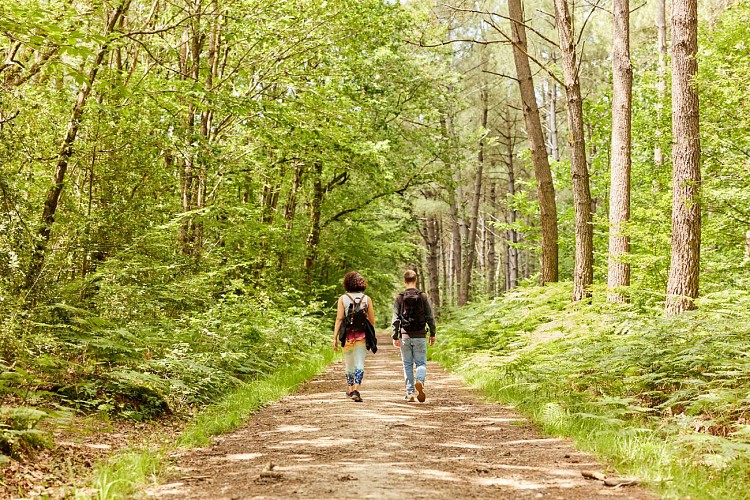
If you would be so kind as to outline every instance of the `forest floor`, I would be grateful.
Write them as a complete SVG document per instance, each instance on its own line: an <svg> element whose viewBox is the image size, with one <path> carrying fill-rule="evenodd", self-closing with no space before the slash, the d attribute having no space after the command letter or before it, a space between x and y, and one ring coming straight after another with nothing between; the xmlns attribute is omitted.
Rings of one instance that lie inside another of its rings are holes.
<svg viewBox="0 0 750 500"><path fill-rule="evenodd" d="M335 363L315 379L301 386L298 392L260 410L238 431L214 438L210 447L181 451L172 457L173 464L164 484L150 489L145 494L160 498L514 498L587 499L612 498L651 499L657 497L637 486L607 488L602 481L584 479L582 471L609 472L607 468L562 439L545 437L513 409L482 400L478 394L434 363L429 363L426 386L427 400L423 403L404 401L401 361L398 352L384 336L377 355L368 354L361 403L351 401L344 394L343 362Z"/></svg>

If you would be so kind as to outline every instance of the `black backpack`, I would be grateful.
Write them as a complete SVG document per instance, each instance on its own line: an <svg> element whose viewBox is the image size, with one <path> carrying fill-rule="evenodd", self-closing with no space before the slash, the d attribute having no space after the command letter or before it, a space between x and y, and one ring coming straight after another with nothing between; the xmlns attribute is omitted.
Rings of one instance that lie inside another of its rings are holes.
<svg viewBox="0 0 750 500"><path fill-rule="evenodd" d="M401 297L401 309L398 315L401 327L407 332L411 332L424 331L426 324L426 318L424 302L421 290L410 288L399 294Z"/></svg>
<svg viewBox="0 0 750 500"><path fill-rule="evenodd" d="M366 308L363 304L366 295L362 295L358 300L354 298L350 295L346 294L352 302L349 305L347 314L345 319L346 323L346 330L365 330L368 322Z"/></svg>

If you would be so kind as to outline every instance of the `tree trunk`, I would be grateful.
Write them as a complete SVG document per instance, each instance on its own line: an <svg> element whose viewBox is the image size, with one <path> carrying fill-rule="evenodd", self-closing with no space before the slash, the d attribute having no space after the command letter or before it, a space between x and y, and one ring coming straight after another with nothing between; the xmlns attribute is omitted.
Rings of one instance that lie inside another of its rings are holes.
<svg viewBox="0 0 750 500"><path fill-rule="evenodd" d="M559 162L560 160L560 154L558 142L558 135L556 115L557 103L557 82L551 78L548 81L549 94L548 103L548 121L550 152L554 161ZM551 60L554 65L557 60L555 52L553 51Z"/></svg>
<svg viewBox="0 0 750 500"><path fill-rule="evenodd" d="M663 165L663 155L661 147L659 143L661 136L661 125L663 109L663 104L666 93L667 38L666 23L666 0L657 0L657 12L656 16L657 38L658 66L657 95L656 111L657 119L657 126L655 130L655 136L656 144L654 150L654 162L657 167Z"/></svg>
<svg viewBox="0 0 750 500"><path fill-rule="evenodd" d="M560 40L561 59L566 91L569 135L575 216L575 256L573 302L592 296L590 288L593 281L593 233L590 189L584 135L584 124L575 41L567 0L554 0L556 22Z"/></svg>
<svg viewBox="0 0 750 500"><path fill-rule="evenodd" d="M313 196L310 213L311 217L310 231L307 241L306 248L305 267L307 282L311 284L313 269L317 259L318 249L320 238L321 227L320 223L322 206L324 191L322 180L322 162L316 161L314 167Z"/></svg>
<svg viewBox="0 0 750 500"><path fill-rule="evenodd" d="M511 37L513 44L514 59L523 106L523 111L530 150L536 176L538 197L540 206L542 259L541 284L558 281L558 233L555 194L536 97L527 51L528 51L521 0L508 0L509 16L512 20L511 25Z"/></svg>
<svg viewBox="0 0 750 500"><path fill-rule="evenodd" d="M440 245L440 251L442 267L443 286L442 287L442 305L452 305L450 291L451 282L450 281L451 273L449 253L449 249L445 243L442 219L438 223L438 230Z"/></svg>
<svg viewBox="0 0 750 500"><path fill-rule="evenodd" d="M295 165L294 172L294 177L289 192L285 208L285 212L286 230L288 234L291 234L293 227L293 223L296 211L297 201L297 196L303 173L303 165Z"/></svg>
<svg viewBox="0 0 750 500"><path fill-rule="evenodd" d="M439 286L439 231L437 219L431 216L427 218L425 231L427 248L427 268L429 284L429 295L433 305L437 308L441 306Z"/></svg>
<svg viewBox="0 0 750 500"><path fill-rule="evenodd" d="M473 265L476 257L476 243L478 228L478 220L482 189L485 147L485 136L480 140L475 183L471 211L469 231L467 241L467 250L466 259L462 267L462 275L458 304L459 306L464 305L469 301L469 292L472 276ZM488 121L489 105L489 94L486 83L483 83L481 91L482 110L481 119L481 126L486 134Z"/></svg>
<svg viewBox="0 0 750 500"><path fill-rule="evenodd" d="M100 66L109 50L109 42L105 41L96 56L93 65L79 91L69 119L67 130L60 147L53 177L53 184L47 192L45 199L40 226L25 278L24 288L28 290L32 288L40 276L46 255L46 250L50 237L69 162L74 152L73 148L84 111ZM124 0L115 10L109 19L103 35L105 39L109 37L120 19L128 9L130 0Z"/></svg>
<svg viewBox="0 0 750 500"><path fill-rule="evenodd" d="M488 271L488 290L490 298L496 298L496 261L495 228L492 224L488 229L487 267ZM496 182L490 182L489 195L490 212L488 215L492 222L497 221L496 213L497 199L496 186Z"/></svg>
<svg viewBox="0 0 750 500"><path fill-rule="evenodd" d="M612 132L611 149L611 178L609 224L610 225L608 274L609 302L627 302L627 295L620 289L630 285L630 264L623 259L630 251L630 239L627 233L627 225L630 219L631 161L631 112L632 90L632 67L630 62L629 37L629 0L614 0L613 45L612 63L613 67Z"/></svg>
<svg viewBox="0 0 750 500"><path fill-rule="evenodd" d="M511 227L508 230L506 258L507 259L506 286L506 290L511 290L517 287L518 283L520 265L518 246L519 238L518 232L514 227L518 217L517 210L508 206L508 223ZM507 161L508 183L508 198L511 199L516 194L515 185L514 146L512 138L510 136L507 145Z"/></svg>
<svg viewBox="0 0 750 500"><path fill-rule="evenodd" d="M673 167L672 236L672 250L669 277L666 292L666 314L675 314L695 308L694 299L698 296L700 261L701 215L700 196L701 176L700 165L699 100L693 80L697 73L697 0L672 0L672 122L673 146L672 151Z"/></svg>

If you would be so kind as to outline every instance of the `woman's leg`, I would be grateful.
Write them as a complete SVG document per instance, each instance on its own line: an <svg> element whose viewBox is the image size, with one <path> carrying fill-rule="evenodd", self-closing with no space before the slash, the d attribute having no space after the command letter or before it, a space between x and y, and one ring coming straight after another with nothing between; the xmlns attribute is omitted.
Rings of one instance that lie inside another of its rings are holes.
<svg viewBox="0 0 750 500"><path fill-rule="evenodd" d="M347 394L351 393L354 389L355 381L355 361L354 344L346 343L342 349L342 351L345 369L345 373L347 384Z"/></svg>
<svg viewBox="0 0 750 500"><path fill-rule="evenodd" d="M353 376L353 389L358 391L363 378L365 362L367 351L365 341L358 341L353 344L353 369L354 367Z"/></svg>

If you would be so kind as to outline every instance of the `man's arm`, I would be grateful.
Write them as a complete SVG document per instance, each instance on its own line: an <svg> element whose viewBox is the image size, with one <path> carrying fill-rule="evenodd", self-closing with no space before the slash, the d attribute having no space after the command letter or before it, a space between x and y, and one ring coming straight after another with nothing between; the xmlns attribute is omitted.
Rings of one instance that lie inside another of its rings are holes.
<svg viewBox="0 0 750 500"><path fill-rule="evenodd" d="M431 305L430 301L426 294L423 295L424 302L425 318L429 328L430 343L434 343L434 339L436 334L436 329L433 311Z"/></svg>
<svg viewBox="0 0 750 500"><path fill-rule="evenodd" d="M394 341L395 345L398 341L400 326L399 314L400 310L400 306L398 296L394 301L391 324L392 328L392 337Z"/></svg>

